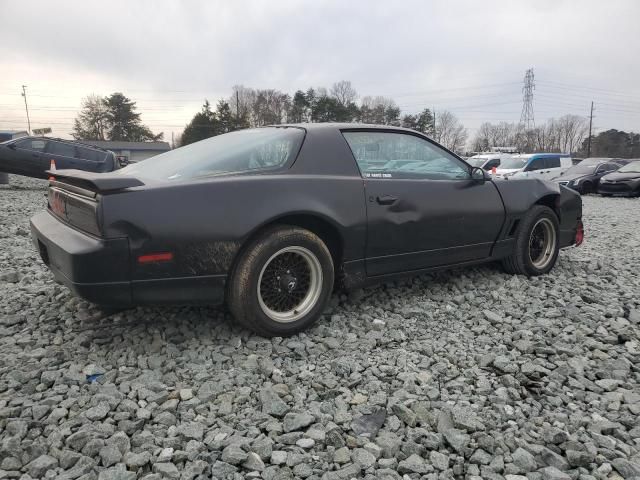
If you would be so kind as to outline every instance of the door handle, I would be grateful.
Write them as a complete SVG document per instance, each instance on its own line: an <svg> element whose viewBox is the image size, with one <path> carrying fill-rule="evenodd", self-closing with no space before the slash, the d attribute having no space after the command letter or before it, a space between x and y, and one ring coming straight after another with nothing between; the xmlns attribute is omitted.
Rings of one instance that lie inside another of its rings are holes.
<svg viewBox="0 0 640 480"><path fill-rule="evenodd" d="M397 197L390 195L382 195L376 197L377 202L381 205L390 205L396 202L398 199Z"/></svg>

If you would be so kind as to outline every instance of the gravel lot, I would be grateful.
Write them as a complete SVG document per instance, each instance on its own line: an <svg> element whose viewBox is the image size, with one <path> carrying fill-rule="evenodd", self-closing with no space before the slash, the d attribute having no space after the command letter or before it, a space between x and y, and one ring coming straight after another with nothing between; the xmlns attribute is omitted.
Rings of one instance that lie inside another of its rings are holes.
<svg viewBox="0 0 640 480"><path fill-rule="evenodd" d="M599 479L640 478L640 214L640 200L585 197L586 244L562 252L556 269L547 276L531 279L507 276L495 265L430 275L335 297L326 318L308 333L291 338L266 340L233 326L222 308L143 308L106 316L53 281L31 244L27 219L45 206L45 183L12 176L12 187L0 185L0 478L110 479L213 478L405 479L470 478L501 479Z"/></svg>

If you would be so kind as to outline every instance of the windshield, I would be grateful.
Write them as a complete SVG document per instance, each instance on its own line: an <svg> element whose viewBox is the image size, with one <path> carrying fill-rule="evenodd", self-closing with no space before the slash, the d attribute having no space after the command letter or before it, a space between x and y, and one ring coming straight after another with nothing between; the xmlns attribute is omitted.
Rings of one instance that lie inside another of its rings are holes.
<svg viewBox="0 0 640 480"><path fill-rule="evenodd" d="M582 174L586 175L589 174L594 173L595 170L597 165L584 165L580 164L569 168L563 175L569 175Z"/></svg>
<svg viewBox="0 0 640 480"><path fill-rule="evenodd" d="M530 158L520 157L512 157L510 158L506 158L502 160L499 169L519 169L524 168Z"/></svg>
<svg viewBox="0 0 640 480"><path fill-rule="evenodd" d="M128 166L118 171L117 174L136 176L150 179L171 181L186 180L205 176L276 169L283 166L297 154L304 137L304 129L290 127L282 128L269 127L265 128L243 130L217 136L182 147Z"/></svg>
<svg viewBox="0 0 640 480"><path fill-rule="evenodd" d="M622 167L617 171L620 173L640 173L640 161L636 161L628 164Z"/></svg>

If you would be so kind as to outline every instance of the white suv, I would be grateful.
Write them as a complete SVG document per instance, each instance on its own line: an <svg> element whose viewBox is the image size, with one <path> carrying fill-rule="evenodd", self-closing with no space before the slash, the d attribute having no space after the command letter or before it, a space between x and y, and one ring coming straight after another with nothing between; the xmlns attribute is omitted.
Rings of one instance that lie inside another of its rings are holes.
<svg viewBox="0 0 640 480"><path fill-rule="evenodd" d="M570 155L566 154L550 153L531 154L515 155L509 158L502 159L500 167L496 171L498 178L520 178L525 177L549 180L562 174L572 166L572 161Z"/></svg>

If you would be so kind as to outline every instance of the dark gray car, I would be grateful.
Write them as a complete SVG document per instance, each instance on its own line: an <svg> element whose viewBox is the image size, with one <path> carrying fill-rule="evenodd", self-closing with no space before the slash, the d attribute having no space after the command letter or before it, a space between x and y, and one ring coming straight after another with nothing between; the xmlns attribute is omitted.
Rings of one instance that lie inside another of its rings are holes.
<svg viewBox="0 0 640 480"><path fill-rule="evenodd" d="M73 169L99 173L110 172L118 169L119 165L113 152L107 150L77 142L53 138L29 136L8 141L0 144L0 172L39 178L47 178L46 170L50 169L51 161L55 162L56 169Z"/></svg>
<svg viewBox="0 0 640 480"><path fill-rule="evenodd" d="M185 146L106 175L59 169L50 185L48 209L31 218L32 237L41 257L57 277L79 295L98 304L115 305L217 303L225 300L237 321L263 335L289 335L309 326L322 314L335 284L355 288L400 276L451 267L501 260L507 272L538 276L552 270L560 249L583 242L580 195L556 184L532 178L495 182L481 169L472 167L448 150L415 131L392 127L349 124L310 124L260 128L224 134Z"/></svg>

